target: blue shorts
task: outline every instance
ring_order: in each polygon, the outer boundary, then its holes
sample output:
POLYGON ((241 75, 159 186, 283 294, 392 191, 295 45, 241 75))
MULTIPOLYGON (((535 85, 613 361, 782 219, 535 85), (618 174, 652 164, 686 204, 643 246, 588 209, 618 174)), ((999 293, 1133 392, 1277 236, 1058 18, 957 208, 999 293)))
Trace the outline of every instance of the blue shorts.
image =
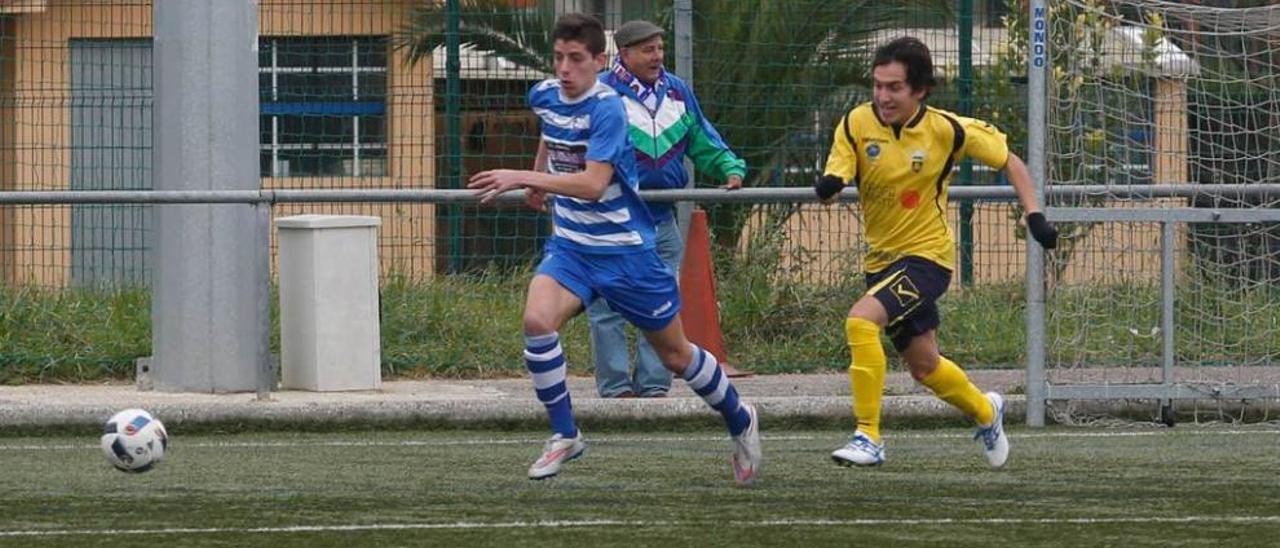
POLYGON ((936 301, 948 290, 951 279, 951 271, 929 260, 917 257, 906 257, 893 263, 885 269, 866 275, 867 294, 876 298, 884 307, 888 316, 886 331, 899 353, 905 350, 913 338, 937 328, 940 324, 940 316, 936 301))
POLYGON ((624 254, 587 254, 548 244, 543 259, 537 269, 537 273, 549 276, 573 293, 588 307, 595 298, 603 298, 610 308, 641 330, 657 331, 666 327, 678 313, 681 305, 677 280, 672 270, 663 263, 655 250, 650 249, 624 254))

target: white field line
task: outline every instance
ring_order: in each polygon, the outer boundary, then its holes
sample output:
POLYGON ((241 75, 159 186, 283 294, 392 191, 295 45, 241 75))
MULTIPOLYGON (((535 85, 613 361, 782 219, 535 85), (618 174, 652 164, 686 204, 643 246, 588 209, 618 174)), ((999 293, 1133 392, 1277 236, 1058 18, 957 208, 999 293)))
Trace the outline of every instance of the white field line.
MULTIPOLYGON (((418 530, 468 530, 590 528, 663 528, 687 526, 705 527, 714 524, 692 521, 602 520, 525 521, 498 522, 404 523, 333 525, 309 525, 235 528, 231 527, 139 529, 92 529, 0 530, 0 537, 107 536, 116 535, 199 535, 222 534, 270 534, 418 530)), ((852 519, 848 520, 796 519, 721 522, 717 525, 735 527, 797 527, 920 526, 1058 525, 1135 524, 1280 524, 1280 515, 1248 516, 1190 516, 1047 518, 990 518, 852 519)))
MULTIPOLYGON (((182 448, 256 449, 261 448, 318 447, 439 447, 543 444, 546 438, 492 438, 461 440, 396 440, 380 441, 350 440, 315 440, 248 442, 201 442, 186 444, 177 441, 182 448)), ((1192 433, 1196 435, 1231 436, 1280 435, 1280 429, 1228 430, 1162 430, 1069 432, 1011 432, 1010 439, 1024 439, 1120 438, 1169 436, 1181 433, 1192 433)), ((727 440, 726 436, 614 436, 586 437, 589 442, 595 444, 604 443, 716 442, 727 440)), ((38 444, 8 445, 0 442, 0 453, 8 451, 63 450, 81 450, 99 447, 91 444, 65 444, 43 445, 38 444)), ((884 439, 969 439, 971 435, 959 433, 939 433, 887 434, 884 439)), ((822 441, 842 438, 846 434, 834 433, 828 436, 802 435, 761 435, 764 441, 822 441)))

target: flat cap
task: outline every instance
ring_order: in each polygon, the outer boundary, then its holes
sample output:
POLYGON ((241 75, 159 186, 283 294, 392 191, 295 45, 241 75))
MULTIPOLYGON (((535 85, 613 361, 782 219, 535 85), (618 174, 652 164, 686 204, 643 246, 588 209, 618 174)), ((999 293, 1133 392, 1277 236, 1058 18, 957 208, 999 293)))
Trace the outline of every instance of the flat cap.
POLYGON ((632 20, 623 24, 614 31, 614 41, 617 48, 627 47, 664 33, 664 29, 656 24, 643 20, 632 20))

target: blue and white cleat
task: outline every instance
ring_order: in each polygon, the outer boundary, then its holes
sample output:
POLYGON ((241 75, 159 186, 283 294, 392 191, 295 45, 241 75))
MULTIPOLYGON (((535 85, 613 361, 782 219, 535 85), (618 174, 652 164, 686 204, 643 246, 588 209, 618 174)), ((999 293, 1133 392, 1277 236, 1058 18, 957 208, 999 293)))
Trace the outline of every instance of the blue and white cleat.
POLYGON ((877 466, 883 464, 885 460, 885 453, 883 443, 877 444, 861 432, 856 432, 848 444, 834 451, 831 455, 832 460, 841 466, 877 466))
POLYGON ((987 392, 986 396, 994 408, 994 418, 992 424, 984 427, 979 427, 973 439, 982 441, 985 457, 992 468, 1002 468, 1007 461, 1009 450, 1009 443, 1008 438, 1003 431, 1003 416, 1005 407, 1001 395, 995 392, 987 392))
POLYGON ((585 443, 581 431, 575 438, 564 438, 559 432, 546 442, 543 453, 539 459, 531 465, 528 471, 529 478, 533 480, 540 480, 557 475, 564 463, 578 458, 585 452, 585 443))

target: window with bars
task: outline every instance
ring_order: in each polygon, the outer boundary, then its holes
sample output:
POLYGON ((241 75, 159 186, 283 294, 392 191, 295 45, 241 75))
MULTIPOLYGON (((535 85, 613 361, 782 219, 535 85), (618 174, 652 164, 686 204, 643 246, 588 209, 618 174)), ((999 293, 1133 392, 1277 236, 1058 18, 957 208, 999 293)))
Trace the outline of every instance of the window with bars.
POLYGON ((306 36, 302 37, 262 37, 259 50, 260 126, 260 169, 262 177, 383 176, 386 170, 386 135, 387 39, 383 37, 306 36))

